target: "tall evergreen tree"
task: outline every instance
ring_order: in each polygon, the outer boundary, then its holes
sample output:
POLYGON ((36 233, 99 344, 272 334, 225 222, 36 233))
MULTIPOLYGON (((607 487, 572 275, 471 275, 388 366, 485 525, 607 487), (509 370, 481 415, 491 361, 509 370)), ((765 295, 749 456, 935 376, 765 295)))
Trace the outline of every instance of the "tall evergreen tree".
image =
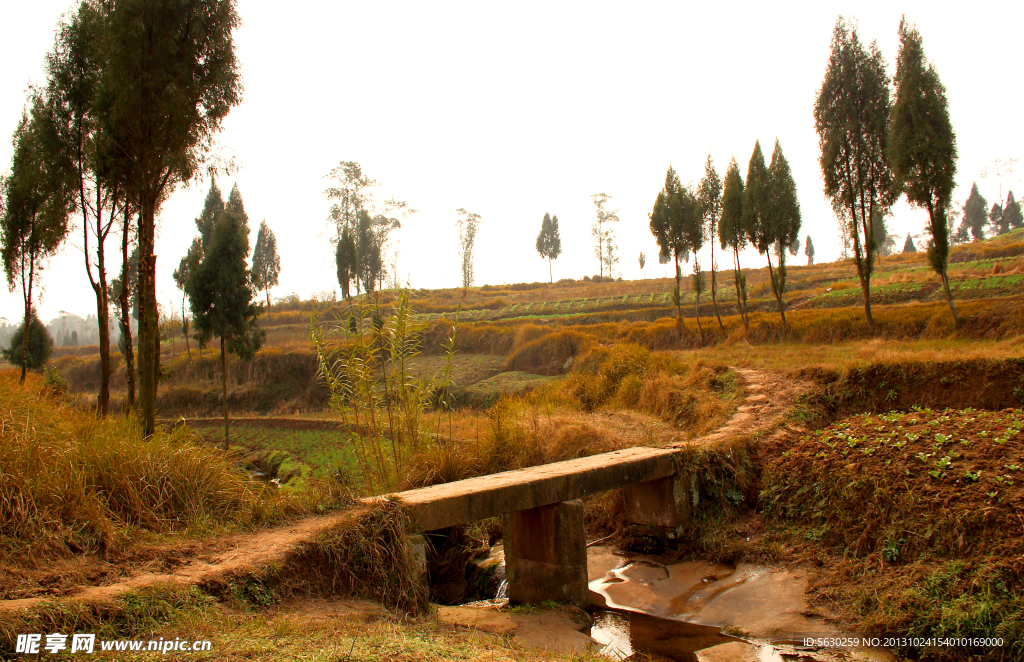
POLYGON ((866 51, 855 30, 840 17, 834 26, 829 63, 815 103, 814 114, 821 152, 820 161, 827 195, 841 224, 845 252, 847 240, 852 241, 868 323, 873 326, 870 297, 870 280, 874 268, 875 252, 873 221, 893 205, 896 190, 886 151, 889 139, 890 90, 884 58, 874 41, 866 51))
POLYGON ((987 201, 981 195, 975 182, 973 183, 970 193, 962 209, 963 213, 963 224, 965 228, 969 230, 974 241, 982 240, 985 238, 984 231, 984 227, 987 221, 987 201))
POLYGON ((710 270, 711 282, 711 293, 714 309, 722 332, 725 332, 717 302, 717 264, 714 257, 714 250, 715 240, 719 235, 719 226, 722 214, 722 182, 715 168, 711 155, 709 153, 705 166, 705 174, 699 186, 699 196, 703 211, 706 234, 711 240, 710 270))
POLYGON ((160 207, 176 184, 190 181, 200 170, 212 138, 231 108, 241 101, 241 81, 231 32, 239 23, 234 0, 196 0, 153 3, 148 0, 123 0, 102 4, 106 8, 104 26, 104 63, 97 94, 99 123, 117 149, 111 151, 113 171, 125 187, 128 198, 138 205, 138 239, 140 267, 139 374, 140 416, 144 435, 152 435, 155 429, 155 408, 159 369, 159 326, 156 290, 155 220, 160 207))
MULTIPOLYGON (((772 289, 777 301, 782 321, 786 323, 782 298, 786 283, 786 254, 790 246, 797 241, 801 223, 801 217, 795 183, 789 166, 778 140, 776 140, 770 164, 766 173, 766 178, 762 180, 764 209, 759 215, 760 223, 757 228, 755 245, 767 258, 772 289), (777 268, 773 270, 771 259, 771 251, 773 246, 778 260, 777 268)), ((755 149, 759 156, 759 144, 755 149)), ((747 190, 752 190, 748 182, 747 190)))
POLYGON ((749 331, 749 315, 747 309, 746 276, 742 270, 738 253, 748 244, 748 234, 745 227, 743 209, 744 185, 736 158, 732 157, 726 171, 722 196, 722 212, 719 225, 719 235, 720 245, 723 250, 728 248, 732 249, 734 261, 734 273, 738 310, 745 327, 749 331))
POLYGON ((673 262, 675 266, 675 288, 673 294, 673 300, 677 307, 677 324, 682 329, 681 299, 682 261, 687 261, 692 248, 691 228, 695 224, 701 224, 702 214, 699 201, 695 195, 681 184, 674 169, 670 166, 667 172, 664 187, 658 194, 650 219, 650 229, 660 249, 659 260, 663 263, 673 262))
POLYGON ((73 167, 66 155, 61 151, 50 102, 39 94, 32 100, 31 111, 24 115, 14 135, 14 148, 10 175, 3 180, 4 212, 0 222, 0 249, 9 287, 12 291, 20 280, 24 310, 23 326, 30 331, 22 334, 21 382, 24 383, 28 366, 28 343, 31 335, 31 321, 34 315, 33 296, 34 286, 40 278, 41 263, 56 252, 69 231, 69 214, 74 205, 75 183, 72 179, 73 167))
POLYGON ((536 248, 541 257, 547 259, 549 263, 549 282, 553 283, 553 277, 551 265, 551 261, 557 258, 562 252, 557 215, 552 217, 546 212, 542 221, 542 226, 536 241, 536 248))
POLYGON ((1024 217, 1019 203, 1015 200, 1013 192, 1011 190, 1008 195, 1006 204, 1003 211, 1002 218, 1002 222, 1007 232, 1015 230, 1024 227, 1024 217))
POLYGON ((225 203, 224 208, 231 211, 241 218, 248 229, 248 224, 249 218, 244 208, 244 204, 237 183, 232 186, 227 202, 225 203))
POLYGON ((356 241, 356 273, 366 292, 373 292, 383 270, 383 261, 381 236, 378 232, 378 226, 366 210, 360 210, 358 217, 358 223, 355 237, 356 241))
POLYGON ((212 179, 210 189, 205 199, 203 209, 200 215, 194 220, 203 245, 208 244, 212 238, 212 234, 217 222, 225 208, 225 204, 223 200, 215 179, 212 179))
POLYGON ((990 225, 993 236, 998 236, 1007 232, 1009 230, 1003 220, 1004 207, 998 202, 992 204, 992 206, 988 214, 989 225, 990 225))
POLYGON ((268 318, 270 320, 270 303, 269 289, 277 285, 279 281, 280 268, 280 258, 276 249, 276 237, 264 219, 261 223, 258 233, 256 243, 253 253, 251 275, 251 280, 256 290, 266 290, 268 318))
POLYGON ((805 243, 805 247, 804 252, 808 260, 808 266, 812 266, 814 263, 814 248, 812 240, 810 235, 807 235, 805 243))
POLYGON ((254 301, 255 292, 252 287, 246 261, 249 253, 248 226, 236 209, 228 205, 218 220, 200 265, 187 284, 187 293, 191 303, 197 338, 202 345, 215 336, 220 340, 224 426, 224 449, 228 448, 230 429, 227 399, 226 353, 233 353, 243 360, 251 360, 261 345, 265 334, 257 325, 258 307, 254 301))
POLYGON ((955 134, 950 122, 945 89, 933 67, 926 63, 920 34, 902 18, 899 28, 900 47, 897 59, 895 102, 890 114, 890 141, 888 145, 888 157, 896 177, 911 204, 928 211, 928 231, 931 236, 928 251, 930 265, 941 278, 951 312, 957 325, 959 320, 948 282, 949 230, 946 210, 953 192, 957 153, 955 134))
POLYGON ((912 235, 908 233, 902 253, 918 253, 917 249, 914 243, 912 235))
POLYGON ((352 231, 345 227, 336 245, 336 261, 337 277, 343 296, 347 301, 351 301, 351 284, 355 277, 356 267, 356 247, 352 231))

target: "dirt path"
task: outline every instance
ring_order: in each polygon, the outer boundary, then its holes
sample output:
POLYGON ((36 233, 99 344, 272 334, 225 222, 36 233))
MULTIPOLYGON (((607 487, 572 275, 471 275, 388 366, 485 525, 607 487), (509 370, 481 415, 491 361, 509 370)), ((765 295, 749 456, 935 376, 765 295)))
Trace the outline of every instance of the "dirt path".
MULTIPOLYGON (((193 544, 193 551, 199 555, 185 562, 175 553, 177 547, 159 548, 165 554, 137 568, 164 564, 165 570, 144 570, 104 585, 66 587, 58 592, 62 595, 87 602, 105 602, 121 593, 159 584, 220 584, 271 565, 284 563, 306 543, 346 519, 350 515, 342 514, 306 518, 287 524, 247 534, 240 534, 193 544), (179 562, 178 567, 167 567, 169 558, 172 566, 179 562)), ((0 601, 0 614, 32 607, 53 599, 54 595, 43 597, 30 597, 0 601)), ((51 589, 39 585, 39 593, 53 593, 51 589)), ((50 573, 60 576, 61 569, 51 567, 50 573)))
MULTIPOLYGON (((168 545, 136 548, 121 558, 110 560, 88 557, 51 564, 44 569, 0 568, 0 580, 9 599, 0 601, 0 614, 26 609, 58 597, 93 602, 105 602, 121 593, 158 584, 221 584, 274 564, 282 564, 320 534, 343 521, 349 515, 340 514, 312 517, 251 533, 168 545)), ((744 402, 725 424, 709 435, 684 441, 679 430, 655 417, 635 412, 600 412, 589 416, 592 421, 622 434, 624 439, 637 441, 637 445, 678 446, 715 443, 737 435, 769 434, 768 441, 790 426, 784 416, 798 396, 810 388, 809 384, 796 382, 774 373, 750 369, 735 369, 744 383, 744 402)))
POLYGON ((737 435, 768 435, 775 437, 790 431, 800 432, 804 426, 787 420, 786 415, 800 396, 810 391, 813 387, 812 383, 793 380, 780 374, 761 370, 741 368, 734 368, 735 372, 744 380, 746 389, 744 402, 724 425, 708 435, 688 443, 708 444, 718 442, 737 435))

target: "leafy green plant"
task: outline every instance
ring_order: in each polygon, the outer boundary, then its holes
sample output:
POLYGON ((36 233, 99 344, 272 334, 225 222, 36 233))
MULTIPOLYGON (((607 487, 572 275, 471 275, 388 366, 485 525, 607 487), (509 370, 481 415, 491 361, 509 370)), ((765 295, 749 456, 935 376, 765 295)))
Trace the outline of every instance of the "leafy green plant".
POLYGON ((420 328, 414 323, 408 290, 403 290, 389 311, 381 308, 379 295, 355 308, 353 315, 356 321, 354 334, 347 320, 336 319, 333 325, 321 323, 315 311, 311 317, 309 335, 317 353, 318 375, 325 383, 331 395, 331 405, 347 421, 350 416, 361 433, 353 435, 356 457, 371 491, 377 493, 393 489, 402 473, 402 468, 427 435, 423 422, 423 412, 435 397, 440 398, 443 410, 451 386, 451 355, 454 350, 454 328, 447 344, 448 361, 442 374, 423 379, 415 377, 410 373, 410 360, 420 353, 420 328), (332 343, 327 340, 331 335, 342 340, 332 343))

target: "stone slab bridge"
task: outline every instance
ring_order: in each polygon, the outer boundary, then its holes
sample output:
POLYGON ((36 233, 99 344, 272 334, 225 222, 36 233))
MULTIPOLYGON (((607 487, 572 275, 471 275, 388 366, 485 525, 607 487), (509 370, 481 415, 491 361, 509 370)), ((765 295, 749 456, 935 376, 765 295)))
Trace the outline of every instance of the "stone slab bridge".
POLYGON ((678 448, 631 448, 592 456, 474 478, 393 494, 409 514, 415 529, 426 532, 503 515, 504 545, 509 597, 512 602, 537 603, 547 600, 572 603, 584 608, 589 605, 584 510, 581 498, 618 488, 625 490, 625 522, 673 529, 687 522, 690 514, 690 487, 676 478, 678 448))

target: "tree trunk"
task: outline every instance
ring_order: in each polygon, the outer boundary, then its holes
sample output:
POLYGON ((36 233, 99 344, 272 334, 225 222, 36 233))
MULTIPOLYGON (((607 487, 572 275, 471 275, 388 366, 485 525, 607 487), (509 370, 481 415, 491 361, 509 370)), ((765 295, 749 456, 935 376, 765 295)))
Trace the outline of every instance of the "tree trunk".
POLYGON ((552 259, 548 258, 549 262, 549 284, 553 284, 553 276, 551 260, 552 259))
POLYGON ((224 433, 223 450, 229 450, 230 421, 228 413, 227 396, 226 365, 226 355, 224 338, 220 337, 220 347, 222 375, 222 393, 224 424, 224 433))
POLYGON ((738 249, 734 248, 734 280, 736 288, 736 293, 738 305, 738 310, 746 330, 749 331, 749 322, 744 301, 745 295, 745 287, 743 283, 742 272, 739 261, 738 253, 738 249))
POLYGON ((678 255, 675 256, 676 278, 675 296, 677 308, 677 326, 682 330, 683 324, 681 313, 681 268, 680 268, 678 255))
POLYGON ((182 330, 190 363, 192 358, 188 341, 188 333, 186 325, 185 308, 185 295, 183 291, 183 296, 182 319, 183 321, 182 326, 182 330))
POLYGON ((98 409, 101 416, 106 417, 109 412, 110 353, 109 324, 109 316, 105 276, 103 262, 103 253, 100 249, 98 261, 99 282, 94 288, 97 300, 97 309, 99 332, 99 349, 101 364, 101 382, 97 400, 98 409))
POLYGON ((271 303, 269 295, 269 286, 266 290, 267 303, 268 321, 268 325, 272 319, 271 312, 271 303))
POLYGON ((126 376, 126 409, 134 411, 136 404, 135 363, 130 322, 129 290, 128 235, 129 229, 126 209, 125 227, 122 237, 122 253, 121 290, 119 298, 121 313, 121 333, 125 348, 124 352, 126 376))
MULTIPOLYGON (((940 275, 947 298, 947 301, 953 317, 956 329, 960 327, 960 321, 949 286, 948 275, 948 247, 947 253, 943 258, 942 267, 940 275)), ((935 243, 935 234, 934 229, 936 226, 936 222, 934 209, 934 205, 929 200, 928 208, 930 228, 933 239, 933 246, 935 243)), ((947 248, 948 246, 948 237, 947 239, 947 248)))
POLYGON ((699 303, 700 291, 697 286, 697 282, 700 277, 700 268, 697 259, 697 251, 694 249, 694 281, 695 303, 695 315, 698 327, 698 333, 700 342, 703 343, 704 335, 699 313, 699 303))
POLYGON ((720 325, 720 329, 724 335, 725 330, 717 303, 716 282, 716 264, 714 258, 714 228, 712 228, 711 249, 711 290, 713 305, 717 319, 720 325))
POLYGON ((139 331, 138 335, 139 373, 139 406, 144 437, 152 436, 155 431, 155 402, 157 391, 157 376, 159 368, 159 340, 155 283, 155 271, 156 257, 154 253, 155 221, 155 200, 142 196, 140 207, 138 234, 139 262, 139 331))
POLYGON ((716 291, 716 270, 714 262, 712 260, 711 279, 711 290, 714 310, 722 332, 725 333, 724 325, 722 321, 719 308, 717 304, 716 291))
POLYGON ((856 212, 857 206, 855 202, 851 202, 851 214, 853 221, 853 232, 856 263, 865 303, 865 311, 869 327, 874 328, 874 324, 870 299, 870 280, 873 262, 873 219, 864 217, 863 202, 861 206, 861 213, 863 230, 865 237, 865 244, 862 252, 860 245, 859 235, 861 228, 858 227, 856 212))
MULTIPOLYGON (((34 278, 34 254, 29 254, 29 276, 27 284, 22 280, 24 303, 24 318, 22 344, 20 384, 24 385, 27 375, 27 358, 30 330, 32 290, 32 286, 34 278)), ((24 275, 24 257, 22 257, 22 272, 24 275)))
POLYGON ((785 316, 780 292, 776 284, 775 272, 772 267, 770 259, 770 249, 766 254, 771 282, 773 291, 776 297, 780 314, 781 316, 784 327, 788 326, 785 316))
POLYGON ((952 297, 949 285, 948 274, 945 269, 941 275, 942 281, 947 298, 947 301, 954 319, 956 328, 960 328, 960 319, 955 307, 955 303, 952 297))

